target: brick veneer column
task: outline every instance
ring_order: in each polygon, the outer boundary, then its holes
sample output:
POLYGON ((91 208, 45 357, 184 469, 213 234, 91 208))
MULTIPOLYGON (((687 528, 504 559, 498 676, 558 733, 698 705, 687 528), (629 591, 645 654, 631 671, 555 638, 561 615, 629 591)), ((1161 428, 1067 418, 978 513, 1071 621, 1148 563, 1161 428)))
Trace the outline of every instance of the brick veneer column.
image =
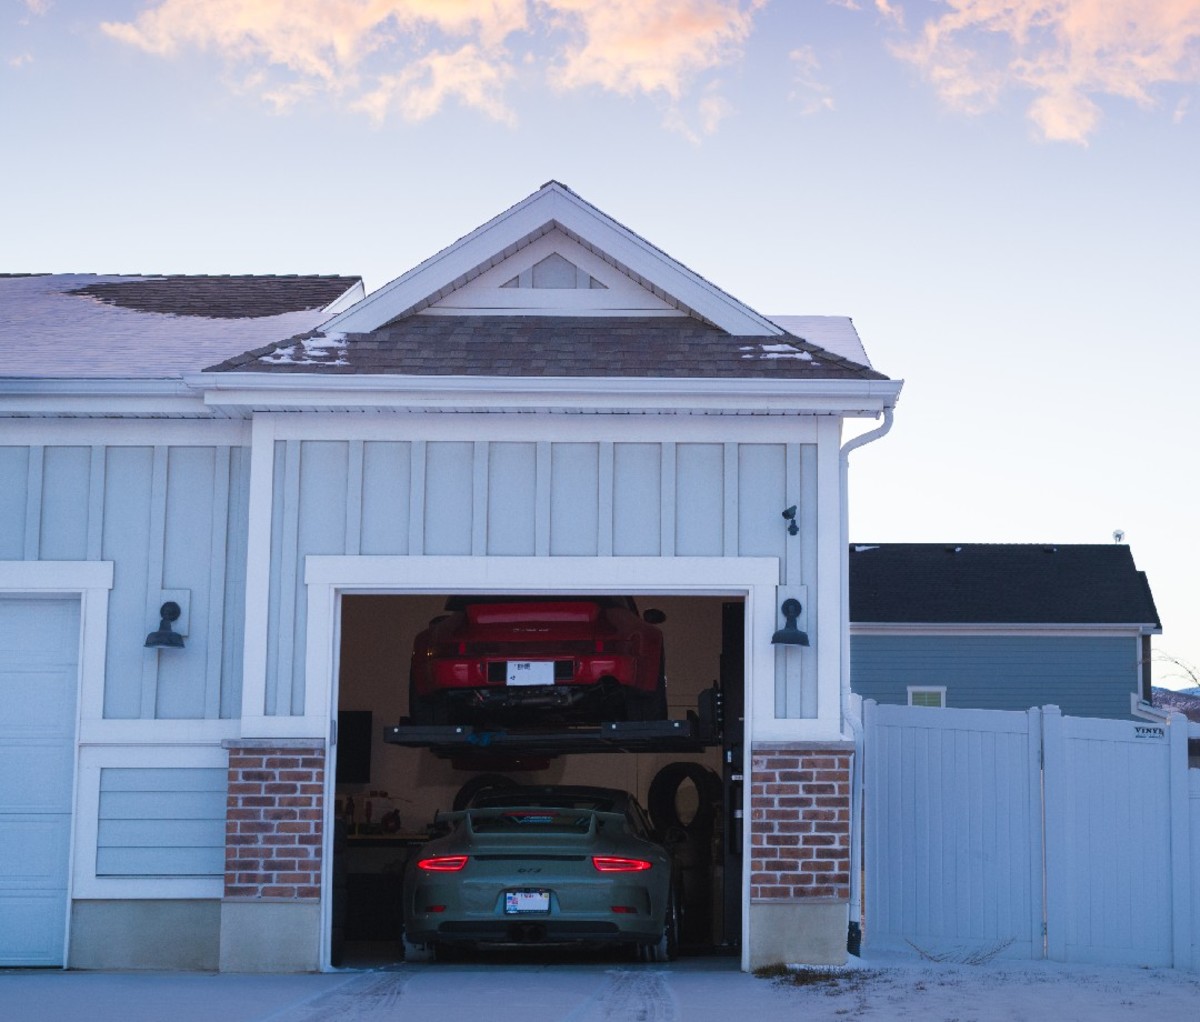
POLYGON ((225 898, 320 899, 325 751, 322 743, 290 740, 249 740, 225 743, 229 751, 226 832, 225 898))
POLYGON ((751 795, 751 901, 789 901, 797 899, 824 899, 849 900, 852 750, 843 748, 755 745, 752 756, 751 795))

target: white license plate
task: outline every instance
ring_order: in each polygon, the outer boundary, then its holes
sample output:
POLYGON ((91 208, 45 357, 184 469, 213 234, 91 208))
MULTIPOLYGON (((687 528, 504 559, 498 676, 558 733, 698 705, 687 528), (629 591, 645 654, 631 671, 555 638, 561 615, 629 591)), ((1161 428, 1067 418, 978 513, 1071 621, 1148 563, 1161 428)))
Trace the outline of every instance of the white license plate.
POLYGON ((554 682, 554 661, 507 661, 506 684, 510 686, 552 686, 554 682))
POLYGON ((540 913, 550 912, 550 892, 546 890, 521 890, 505 892, 505 914, 540 913))

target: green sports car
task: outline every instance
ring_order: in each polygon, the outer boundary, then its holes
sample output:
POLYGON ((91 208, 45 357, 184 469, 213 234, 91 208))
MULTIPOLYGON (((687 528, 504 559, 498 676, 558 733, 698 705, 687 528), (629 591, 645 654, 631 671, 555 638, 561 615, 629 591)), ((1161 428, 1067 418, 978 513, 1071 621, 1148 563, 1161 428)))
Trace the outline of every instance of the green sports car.
POLYGON ((654 837, 646 814, 630 793, 614 789, 578 786, 547 786, 483 790, 463 810, 438 814, 437 821, 450 831, 421 847, 410 860, 405 879, 403 901, 403 946, 408 961, 432 957, 438 947, 458 945, 546 945, 570 943, 626 944, 645 961, 669 961, 675 956, 679 930, 679 914, 672 857, 654 837))

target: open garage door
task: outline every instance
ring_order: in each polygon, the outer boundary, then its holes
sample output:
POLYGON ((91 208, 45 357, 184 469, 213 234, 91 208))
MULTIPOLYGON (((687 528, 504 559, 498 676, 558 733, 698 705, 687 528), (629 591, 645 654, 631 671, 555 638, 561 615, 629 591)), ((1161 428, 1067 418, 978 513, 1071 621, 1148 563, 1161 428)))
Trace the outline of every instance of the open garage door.
POLYGON ((342 598, 337 757, 336 820, 332 918, 334 965, 345 946, 348 964, 393 955, 400 927, 402 874, 413 850, 425 841, 436 810, 456 808, 481 778, 496 783, 602 786, 630 791, 650 812, 656 830, 672 832, 684 906, 684 951, 708 952, 736 947, 741 933, 741 883, 740 778, 744 611, 742 601, 713 596, 637 596, 639 611, 660 610, 666 666, 667 719, 695 722, 700 704, 712 715, 711 691, 721 690, 720 724, 706 729, 707 740, 690 743, 659 740, 650 721, 628 721, 633 738, 615 742, 588 729, 567 732, 568 743, 522 743, 515 727, 500 742, 493 731, 454 745, 399 745, 383 739, 391 727, 410 718, 409 666, 415 638, 446 609, 446 595, 348 595, 342 598))
POLYGON ((78 599, 0 597, 0 729, 0 966, 61 966, 63 962, 70 836, 80 605, 78 599))

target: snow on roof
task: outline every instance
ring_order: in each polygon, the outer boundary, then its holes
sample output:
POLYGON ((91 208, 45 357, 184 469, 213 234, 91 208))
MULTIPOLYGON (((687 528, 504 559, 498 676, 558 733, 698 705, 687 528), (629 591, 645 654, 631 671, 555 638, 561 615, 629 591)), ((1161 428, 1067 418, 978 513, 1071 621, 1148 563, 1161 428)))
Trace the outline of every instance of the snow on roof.
POLYGON ((767 318, 788 332, 824 349, 866 367, 873 367, 850 317, 836 316, 772 315, 767 318))
POLYGON ((148 277, 85 274, 0 276, 0 377, 45 379, 172 379, 250 350, 310 331, 331 317, 330 306, 348 291, 362 288, 357 277, 148 277), (219 302, 219 292, 235 301, 219 302))

